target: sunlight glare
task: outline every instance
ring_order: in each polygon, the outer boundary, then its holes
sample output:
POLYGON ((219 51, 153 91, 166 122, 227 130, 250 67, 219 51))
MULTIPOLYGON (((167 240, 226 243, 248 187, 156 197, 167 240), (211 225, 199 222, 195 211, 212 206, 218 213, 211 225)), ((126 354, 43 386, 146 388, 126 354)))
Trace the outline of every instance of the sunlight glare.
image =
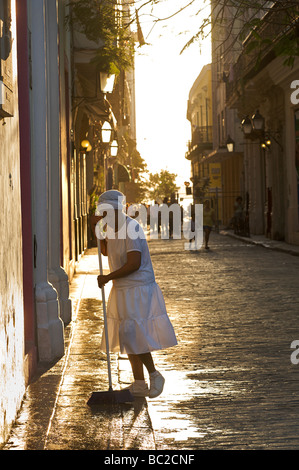
MULTIPOLYGON (((141 10, 140 20, 147 45, 137 48, 136 61, 136 105, 137 127, 137 147, 142 157, 146 162, 150 171, 155 172, 165 169, 178 175, 178 183, 181 188, 184 181, 190 179, 190 163, 185 158, 187 143, 191 136, 191 129, 186 117, 188 94, 202 67, 211 61, 211 49, 209 36, 204 42, 204 47, 200 47, 197 42, 192 45, 180 56, 180 51, 190 38, 197 30, 203 16, 194 16, 199 7, 197 1, 197 10, 187 10, 167 21, 157 23, 154 27, 150 15, 150 6, 141 10)), ((167 16, 175 9, 182 6, 182 0, 163 1, 153 7, 154 16, 160 17, 167 16)), ((201 2, 202 7, 206 2, 201 2)))

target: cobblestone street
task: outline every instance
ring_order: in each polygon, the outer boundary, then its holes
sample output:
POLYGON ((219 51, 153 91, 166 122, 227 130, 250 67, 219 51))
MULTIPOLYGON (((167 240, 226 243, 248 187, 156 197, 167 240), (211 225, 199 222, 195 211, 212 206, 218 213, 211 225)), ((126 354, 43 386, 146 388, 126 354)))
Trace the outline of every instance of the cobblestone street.
POLYGON ((292 365, 290 360, 291 342, 299 337, 298 315, 299 311, 298 290, 299 258, 265 249, 220 235, 212 234, 210 251, 201 250, 197 253, 183 251, 181 242, 150 243, 157 280, 163 291, 169 312, 179 339, 179 347, 157 354, 157 361, 166 372, 166 393, 154 401, 149 401, 149 411, 155 432, 156 443, 158 447, 205 449, 219 448, 238 449, 299 448, 299 366, 292 365))
MULTIPOLYGON (((161 396, 152 400, 137 400, 133 408, 122 409, 112 413, 107 409, 94 413, 85 405, 90 393, 95 389, 106 390, 107 384, 105 356, 97 352, 102 324, 101 303, 96 289, 97 259, 96 250, 89 250, 72 285, 73 307, 77 313, 71 329, 67 331, 70 347, 66 356, 49 370, 43 372, 29 388, 23 407, 6 449, 172 449, 176 450, 235 449, 299 449, 299 366, 291 363, 291 342, 299 339, 298 302, 299 257, 259 247, 230 237, 212 233, 210 243, 211 250, 184 251, 184 240, 149 241, 156 278, 164 294, 168 312, 177 334, 179 346, 154 353, 156 365, 166 378, 165 389, 161 396)), ((118 387, 125 387, 131 378, 128 361, 113 355, 113 375, 118 387)))

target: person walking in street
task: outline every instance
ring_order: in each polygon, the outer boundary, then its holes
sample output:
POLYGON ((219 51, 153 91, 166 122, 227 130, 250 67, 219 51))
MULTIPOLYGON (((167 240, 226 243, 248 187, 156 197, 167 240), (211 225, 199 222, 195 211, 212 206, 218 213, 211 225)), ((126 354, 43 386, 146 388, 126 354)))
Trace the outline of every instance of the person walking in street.
POLYGON ((210 231, 211 233, 212 228, 215 223, 215 214, 214 210, 210 207, 210 202, 208 199, 204 201, 203 216, 203 227, 205 235, 205 249, 209 249, 208 242, 209 244, 210 231))
MULTIPOLYGON (((162 393, 165 380, 161 373, 156 370, 152 355, 153 351, 171 347, 177 344, 175 333, 166 311, 163 295, 157 283, 156 283, 148 246, 144 233, 139 223, 124 213, 122 203, 124 196, 120 191, 110 190, 105 192, 98 198, 98 211, 110 207, 113 213, 113 217, 108 218, 106 232, 101 237, 101 251, 103 255, 107 256, 110 270, 109 274, 97 276, 99 288, 112 280, 113 284, 107 304, 107 314, 109 346, 112 352, 127 353, 132 369, 134 381, 129 388, 134 396, 154 398, 162 393), (150 381, 150 387, 146 384, 143 365, 147 369, 150 381), (114 227, 113 233, 109 228, 110 222, 114 227)), ((103 333, 101 349, 105 351, 105 337, 103 333)))

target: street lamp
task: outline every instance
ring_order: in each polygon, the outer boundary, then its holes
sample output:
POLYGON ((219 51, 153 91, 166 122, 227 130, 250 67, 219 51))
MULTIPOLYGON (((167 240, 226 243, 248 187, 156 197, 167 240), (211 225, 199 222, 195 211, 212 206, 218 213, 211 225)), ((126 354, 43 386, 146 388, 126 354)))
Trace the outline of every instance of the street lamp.
POLYGON ((117 140, 113 140, 113 142, 111 144, 110 149, 110 153, 112 157, 116 157, 118 152, 118 144, 117 140))
POLYGON ((264 128, 264 122, 265 122, 264 118, 259 112, 259 110, 257 110, 255 114, 252 117, 252 121, 253 129, 257 131, 262 131, 264 128))
POLYGON ((278 138, 276 138, 272 130, 265 129, 265 119, 259 112, 259 110, 257 110, 251 119, 247 116, 243 120, 241 124, 243 132, 246 138, 255 139, 260 139, 261 146, 264 150, 271 148, 271 140, 273 140, 277 143, 281 150, 283 150, 283 145, 276 139, 279 139, 279 131, 275 131, 278 136, 278 138))
POLYGON ((243 131, 246 136, 250 135, 252 131, 252 124, 250 119, 248 115, 242 120, 241 126, 243 131))
POLYGON ((235 143, 232 138, 228 135, 226 143, 227 148, 228 152, 232 152, 234 151, 235 143))
POLYGON ((88 152, 92 150, 92 147, 90 143, 87 139, 85 139, 81 141, 81 146, 84 150, 85 149, 86 152, 88 152))
POLYGON ((261 148, 263 148, 265 150, 269 149, 271 146, 271 140, 269 136, 265 136, 265 142, 264 140, 261 144, 261 148))
POLYGON ((88 140, 86 139, 85 139, 81 141, 81 147, 87 149, 90 144, 88 140))
POLYGON ((248 115, 244 118, 241 124, 243 132, 246 137, 260 137, 264 132, 265 118, 259 113, 259 109, 252 115, 251 120, 248 115))
POLYGON ((190 187, 190 183, 189 181, 185 181, 184 183, 186 191, 186 195, 191 195, 192 193, 192 188, 190 187))
POLYGON ((102 140, 103 143, 110 143, 112 132, 112 128, 109 122, 107 121, 105 121, 102 126, 101 132, 102 140))
POLYGON ((107 154, 110 149, 110 145, 112 133, 112 129, 111 124, 107 121, 105 121, 102 126, 101 131, 102 143, 105 144, 103 149, 104 159, 104 177, 106 190, 111 189, 112 187, 112 182, 111 173, 112 169, 108 167, 108 156, 107 154))
POLYGON ((109 74, 104 72, 100 72, 100 84, 101 90, 104 94, 108 93, 112 93, 113 91, 115 78, 115 74, 109 74))

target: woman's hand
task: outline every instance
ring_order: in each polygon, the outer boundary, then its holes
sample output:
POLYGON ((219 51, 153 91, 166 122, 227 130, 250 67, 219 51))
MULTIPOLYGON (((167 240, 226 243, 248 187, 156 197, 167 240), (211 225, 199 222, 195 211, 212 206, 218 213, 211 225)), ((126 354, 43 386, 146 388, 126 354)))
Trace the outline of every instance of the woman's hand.
POLYGON ((97 278, 99 288, 100 288, 106 284, 110 279, 109 280, 109 275, 99 275, 97 278))

